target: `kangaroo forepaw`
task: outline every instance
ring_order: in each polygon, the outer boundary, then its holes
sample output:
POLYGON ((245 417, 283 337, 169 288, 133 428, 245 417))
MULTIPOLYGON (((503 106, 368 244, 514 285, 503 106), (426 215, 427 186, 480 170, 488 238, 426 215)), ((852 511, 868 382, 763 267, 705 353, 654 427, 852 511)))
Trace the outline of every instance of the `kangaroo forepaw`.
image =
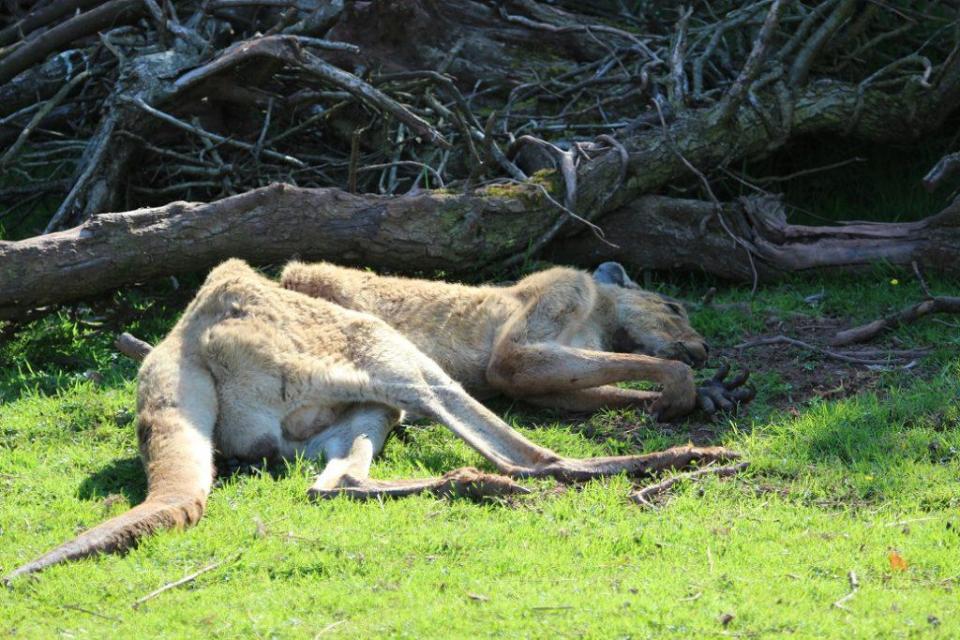
POLYGON ((697 404, 702 410, 711 415, 719 411, 732 411, 748 403, 755 397, 756 391, 753 386, 745 384, 749 377, 749 371, 745 369, 729 381, 725 379, 730 370, 729 365, 723 364, 711 379, 697 388, 697 404))

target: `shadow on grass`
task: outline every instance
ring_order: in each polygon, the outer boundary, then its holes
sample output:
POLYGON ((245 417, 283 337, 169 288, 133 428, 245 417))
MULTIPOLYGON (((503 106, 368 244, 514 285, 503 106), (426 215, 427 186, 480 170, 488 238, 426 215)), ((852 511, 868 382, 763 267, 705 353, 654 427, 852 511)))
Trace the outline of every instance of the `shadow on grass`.
MULTIPOLYGON (((146 498, 147 488, 146 476, 141 459, 135 456, 114 461, 98 470, 82 481, 78 490, 78 498, 85 500, 101 500, 112 495, 121 495, 133 505, 143 502, 146 498)), ((290 476, 292 465, 282 460, 277 462, 254 464, 231 465, 225 460, 218 457, 215 461, 218 482, 248 475, 268 475, 276 481, 290 476)))
POLYGON ((146 478, 142 463, 139 457, 130 457, 114 461, 94 473, 82 482, 78 491, 79 498, 86 500, 100 500, 112 495, 122 494, 132 504, 139 504, 146 498, 146 478))
POLYGON ((877 394, 873 392, 830 402, 819 402, 793 415, 785 414, 768 425, 761 425, 749 436, 751 456, 755 456, 761 475, 785 479, 800 498, 824 506, 846 506, 890 500, 929 506, 956 503, 956 492, 946 490, 955 476, 960 449, 960 409, 957 381, 947 375, 931 381, 920 382, 903 389, 890 388, 877 394))

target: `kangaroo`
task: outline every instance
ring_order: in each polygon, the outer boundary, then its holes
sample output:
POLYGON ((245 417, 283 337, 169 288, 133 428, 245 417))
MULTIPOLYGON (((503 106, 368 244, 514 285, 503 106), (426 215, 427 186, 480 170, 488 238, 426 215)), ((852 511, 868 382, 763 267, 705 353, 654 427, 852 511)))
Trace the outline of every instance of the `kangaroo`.
MULTIPOLYGON (((229 260, 213 270, 170 334, 145 356, 138 377, 137 434, 149 484, 145 502, 92 529, 7 575, 6 582, 64 561, 130 548, 143 536, 163 528, 192 526, 201 518, 214 476, 214 452, 246 461, 298 456, 323 457, 327 463, 308 490, 311 498, 343 494, 360 497, 409 495, 413 493, 499 495, 525 491, 514 479, 546 476, 569 482, 622 473, 637 476, 668 468, 732 458, 738 454, 718 447, 680 447, 654 454, 583 459, 567 459, 524 438, 472 397, 437 364, 401 334, 376 317, 280 287, 239 260, 229 260), (391 481, 369 479, 370 462, 403 412, 413 412, 444 424, 497 468, 499 475, 468 468, 456 470, 438 478, 391 481)), ((642 356, 631 356, 630 373, 665 380, 658 365, 649 371, 642 356)))
POLYGON ((726 370, 699 389, 695 387, 691 366, 703 366, 709 354, 707 342, 690 326, 686 311, 680 303, 640 288, 617 262, 602 263, 592 275, 570 268, 552 268, 526 277, 511 286, 472 287, 441 282, 384 276, 325 263, 292 262, 282 271, 281 286, 380 317, 409 339, 478 399, 502 394, 538 405, 576 411, 635 406, 651 411, 657 418, 669 419, 688 414, 698 405, 709 413, 751 400, 754 390, 744 386, 746 374, 723 384, 726 370), (621 389, 611 383, 628 380, 647 380, 662 384, 661 392, 621 389))

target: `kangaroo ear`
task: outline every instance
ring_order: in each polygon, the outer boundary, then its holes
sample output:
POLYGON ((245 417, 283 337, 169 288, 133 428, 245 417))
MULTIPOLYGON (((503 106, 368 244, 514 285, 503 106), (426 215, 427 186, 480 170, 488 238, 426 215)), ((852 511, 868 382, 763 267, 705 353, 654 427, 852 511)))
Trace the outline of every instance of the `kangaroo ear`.
POLYGON ((632 282, 627 275, 623 266, 616 262, 605 262, 597 267, 593 274, 594 280, 601 284, 611 284, 623 287, 629 286, 632 282))

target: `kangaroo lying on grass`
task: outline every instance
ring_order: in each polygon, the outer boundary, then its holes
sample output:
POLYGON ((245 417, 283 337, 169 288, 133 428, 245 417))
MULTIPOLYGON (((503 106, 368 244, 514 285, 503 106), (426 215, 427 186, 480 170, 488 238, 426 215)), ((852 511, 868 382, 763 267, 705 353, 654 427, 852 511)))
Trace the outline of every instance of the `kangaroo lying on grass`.
MULTIPOLYGON (((361 496, 405 495, 425 491, 440 494, 493 495, 524 491, 509 478, 550 477, 566 482, 624 473, 635 477, 664 469, 733 458, 738 454, 718 447, 681 447, 647 455, 578 459, 565 458, 526 439, 484 407, 411 342, 378 318, 282 288, 236 259, 214 269, 169 335, 146 356, 138 377, 138 439, 149 483, 146 501, 10 573, 6 580, 67 560, 126 549, 144 535, 165 527, 193 525, 201 518, 214 475, 214 451, 243 460, 322 455, 327 463, 309 490, 312 497, 340 493, 361 496), (442 422, 505 475, 487 474, 467 467, 433 479, 378 481, 368 479, 370 463, 404 410, 442 422)), ((622 356, 622 377, 651 377, 669 384, 676 381, 666 373, 680 370, 650 363, 647 356, 622 356)), ((607 378, 586 371, 587 380, 601 385, 607 378)))
POLYGON ((632 281, 619 263, 605 262, 592 275, 570 268, 552 268, 529 276, 509 287, 474 287, 424 280, 390 277, 325 263, 309 264, 292 261, 281 274, 282 286, 380 317, 405 336, 476 397, 485 398, 499 393, 538 405, 578 411, 637 406, 652 412, 658 418, 675 418, 691 412, 698 404, 709 413, 752 399, 754 390, 743 386, 745 375, 723 384, 724 373, 697 390, 690 366, 702 366, 708 357, 708 344, 691 326, 683 305, 641 288, 632 281), (660 392, 623 389, 610 384, 629 380, 647 380, 663 385, 660 392))

